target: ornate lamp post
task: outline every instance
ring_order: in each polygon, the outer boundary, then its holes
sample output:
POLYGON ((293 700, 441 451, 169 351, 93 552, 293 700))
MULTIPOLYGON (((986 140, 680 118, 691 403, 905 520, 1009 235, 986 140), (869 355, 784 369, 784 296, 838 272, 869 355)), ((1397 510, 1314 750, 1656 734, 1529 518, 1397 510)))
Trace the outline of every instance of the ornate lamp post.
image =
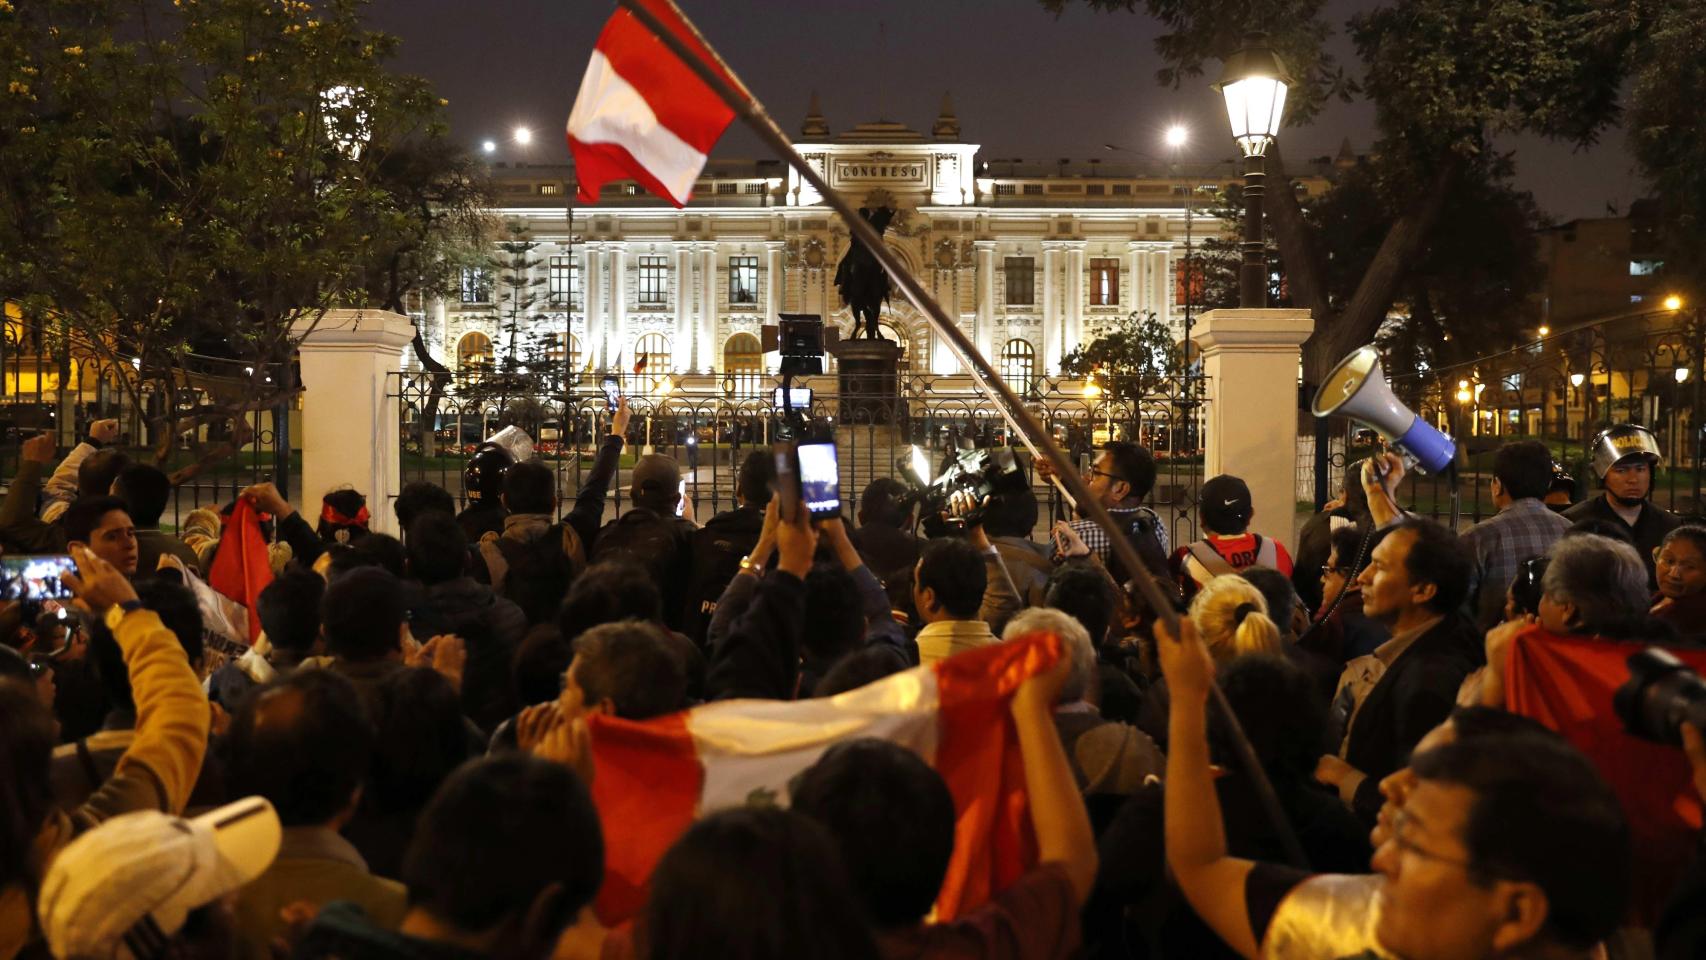
POLYGON ((1245 308, 1267 307, 1267 268, 1265 264, 1261 201, 1264 189, 1264 154, 1279 131, 1290 77, 1281 61, 1267 45, 1265 33, 1250 33, 1245 36, 1244 47, 1227 60, 1222 78, 1214 87, 1224 98, 1233 135, 1246 159, 1244 196, 1246 204, 1243 258, 1240 273, 1240 307, 1245 308))

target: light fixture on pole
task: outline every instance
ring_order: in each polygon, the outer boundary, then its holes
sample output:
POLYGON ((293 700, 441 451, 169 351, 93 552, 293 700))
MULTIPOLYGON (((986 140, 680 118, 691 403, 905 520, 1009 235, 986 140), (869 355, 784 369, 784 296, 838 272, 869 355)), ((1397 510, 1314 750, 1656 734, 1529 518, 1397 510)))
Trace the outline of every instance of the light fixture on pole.
POLYGON ((513 139, 519 145, 525 147, 531 144, 532 140, 532 132, 528 127, 520 126, 513 131, 513 139))
POLYGON ((1261 203, 1265 177, 1263 156, 1279 131, 1290 77, 1281 61, 1267 45, 1265 33, 1247 33, 1243 48, 1228 59, 1221 79, 1214 87, 1224 98, 1233 134, 1246 159, 1244 195, 1246 204, 1242 263, 1240 273, 1240 307, 1261 309, 1267 305, 1267 270, 1264 252, 1261 203))

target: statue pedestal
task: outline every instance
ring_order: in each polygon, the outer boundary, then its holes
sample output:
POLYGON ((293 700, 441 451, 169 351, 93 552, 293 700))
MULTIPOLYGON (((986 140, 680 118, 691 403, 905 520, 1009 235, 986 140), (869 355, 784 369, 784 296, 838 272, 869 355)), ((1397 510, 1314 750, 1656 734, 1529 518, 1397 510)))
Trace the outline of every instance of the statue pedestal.
POLYGON ((898 365, 903 349, 893 341, 861 339, 857 340, 841 340, 829 348, 837 360, 840 401, 838 417, 844 423, 889 424, 905 417, 905 411, 900 407, 898 365))

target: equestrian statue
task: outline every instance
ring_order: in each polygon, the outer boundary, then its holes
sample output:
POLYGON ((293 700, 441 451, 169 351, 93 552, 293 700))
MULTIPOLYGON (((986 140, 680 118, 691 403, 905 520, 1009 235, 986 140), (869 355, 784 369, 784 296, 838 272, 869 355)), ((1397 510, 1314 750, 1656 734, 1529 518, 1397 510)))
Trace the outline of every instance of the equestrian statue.
MULTIPOLYGON (((874 254, 853 235, 849 251, 840 262, 834 280, 844 304, 850 308, 854 321, 853 339, 857 339, 861 326, 869 339, 883 339, 879 333, 878 322, 882 305, 886 302, 891 290, 889 278, 874 254)), ((896 214, 895 210, 885 206, 876 209, 860 208, 859 213, 881 237, 896 214)))

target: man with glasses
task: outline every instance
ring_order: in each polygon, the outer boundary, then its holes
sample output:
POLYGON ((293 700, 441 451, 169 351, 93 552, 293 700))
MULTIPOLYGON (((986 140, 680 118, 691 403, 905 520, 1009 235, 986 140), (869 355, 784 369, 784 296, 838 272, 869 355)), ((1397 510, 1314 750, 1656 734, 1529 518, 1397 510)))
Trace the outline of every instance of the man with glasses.
MULTIPOLYGON (((1084 476, 1086 485, 1126 535, 1151 574, 1164 584, 1172 582, 1168 565, 1169 543, 1165 527, 1156 513, 1141 503, 1153 489, 1157 472, 1152 453, 1140 445, 1124 441, 1108 442, 1084 476)), ((1068 524, 1073 532, 1121 583, 1129 581, 1136 572, 1126 570, 1114 555, 1108 533, 1091 519, 1077 519, 1068 524)), ((1053 477, 1052 463, 1040 457, 1035 461, 1038 474, 1046 483, 1053 477)), ((1057 535, 1055 563, 1066 559, 1066 551, 1057 535)))
POLYGON ((1419 749, 1405 777, 1387 780, 1390 803, 1375 832, 1374 877, 1322 874, 1229 856, 1208 748, 1205 705, 1213 677, 1212 663, 1188 619, 1177 640, 1158 628, 1158 657, 1172 693, 1164 817, 1168 863, 1184 895, 1204 921, 1241 956, 1331 959, 1395 955, 1420 960, 1522 956, 1587 957, 1620 923, 1630 894, 1630 832, 1615 798, 1585 758, 1555 737, 1505 722, 1472 738, 1443 724, 1419 749))

